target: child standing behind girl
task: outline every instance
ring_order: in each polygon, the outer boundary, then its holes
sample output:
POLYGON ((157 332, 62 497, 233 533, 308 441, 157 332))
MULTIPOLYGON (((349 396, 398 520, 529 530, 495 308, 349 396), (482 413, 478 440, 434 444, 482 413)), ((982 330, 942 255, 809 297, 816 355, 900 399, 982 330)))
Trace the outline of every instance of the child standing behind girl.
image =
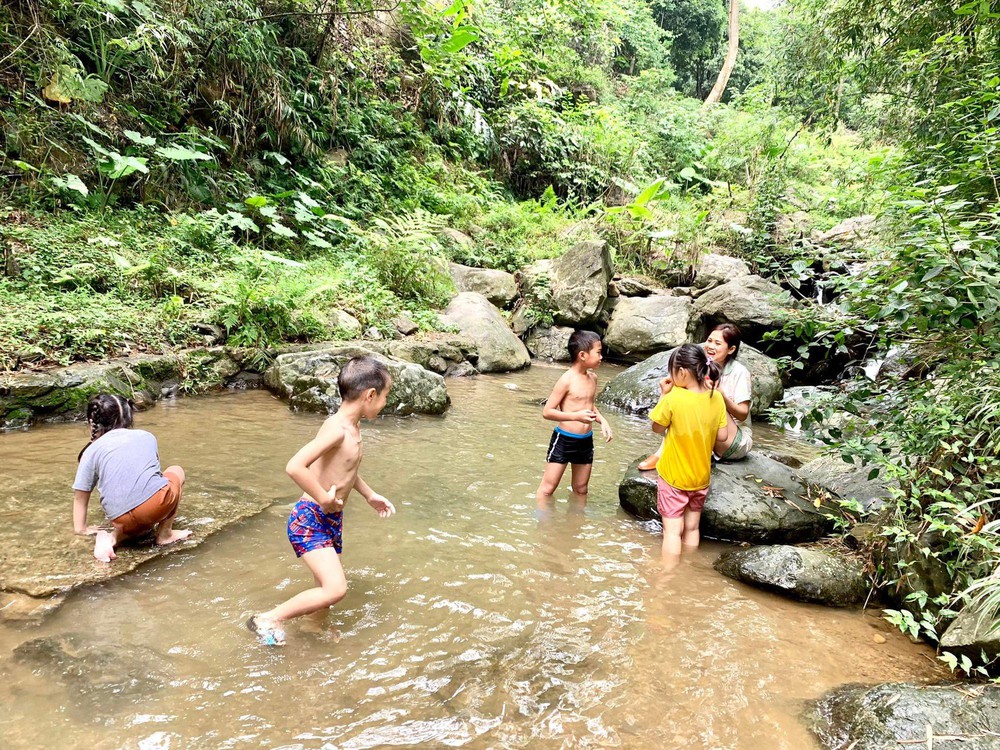
POLYGON ((675 350, 669 361, 670 376, 661 380, 660 385, 662 396, 650 414, 653 432, 666 435, 661 456, 656 466, 658 477, 657 507, 663 522, 663 556, 666 561, 677 561, 683 547, 696 548, 700 540, 699 530, 700 518, 710 484, 712 451, 718 437, 726 432, 727 420, 725 402, 716 387, 721 375, 718 365, 709 359, 701 346, 686 344, 675 350))
POLYGON ((116 557, 114 547, 124 539, 146 533, 156 527, 155 542, 160 546, 186 539, 192 532, 172 529, 173 522, 183 490, 186 475, 180 466, 171 466, 161 472, 156 439, 151 433, 133 428, 133 403, 117 395, 99 394, 91 397, 87 407, 87 420, 91 433, 91 439, 78 456, 79 465, 74 483, 73 525, 76 534, 97 534, 93 556, 101 562, 109 562, 116 557), (86 524, 90 497, 96 483, 101 503, 114 529, 110 532, 86 524))

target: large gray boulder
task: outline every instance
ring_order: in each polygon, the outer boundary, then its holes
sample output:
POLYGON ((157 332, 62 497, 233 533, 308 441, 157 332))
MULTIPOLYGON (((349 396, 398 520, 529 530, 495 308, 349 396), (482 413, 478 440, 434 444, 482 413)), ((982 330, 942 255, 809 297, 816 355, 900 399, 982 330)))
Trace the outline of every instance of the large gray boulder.
POLYGON ((815 549, 785 545, 764 545, 742 549, 730 550, 719 557, 713 566, 720 573, 745 583, 798 600, 838 607, 852 606, 864 600, 867 590, 863 567, 856 559, 815 549))
POLYGON ((688 340, 692 305, 690 298, 659 295, 642 297, 619 297, 612 313, 603 344, 620 356, 644 356, 678 346, 688 340))
POLYGON ((875 233, 877 221, 875 216, 871 215, 856 216, 844 220, 826 232, 817 233, 815 237, 816 241, 823 244, 841 244, 852 245, 870 238, 875 233))
POLYGON ((458 373, 464 373, 477 358, 477 346, 471 338, 457 335, 436 335, 425 338, 409 338, 389 342, 375 349, 398 359, 417 364, 433 372, 447 376, 458 373))
POLYGON ((849 685, 835 689, 817 701, 809 716, 811 727, 822 747, 828 750, 881 750, 903 748, 932 748, 936 750, 1000 750, 1000 687, 983 685, 937 686, 902 684, 884 684, 875 686, 849 685))
POLYGON ((477 268, 462 265, 455 263, 450 263, 449 268, 457 292, 473 292, 481 294, 493 304, 501 308, 510 307, 518 297, 518 286, 513 274, 498 270, 477 268))
POLYGON ((607 296, 609 283, 614 275, 608 244, 604 241, 592 240, 579 243, 551 264, 551 299, 553 315, 556 323, 576 327, 583 327, 596 324, 607 296))
POLYGON ((695 270, 694 286, 699 289, 710 289, 740 278, 750 276, 750 270, 746 263, 740 259, 713 253, 708 253, 701 257, 695 270))
POLYGON ((871 467, 848 464, 835 454, 829 454, 820 456, 802 466, 798 471, 804 479, 838 495, 843 498, 856 500, 867 513, 881 509, 891 495, 890 486, 888 482, 877 477, 870 479, 871 467))
POLYGON ((984 652, 988 660, 1000 659, 1000 613, 992 612, 970 605, 965 607, 947 628, 940 639, 941 649, 966 655, 976 661, 984 652))
POLYGON ((334 413, 342 402, 337 384, 337 379, 344 364, 354 356, 371 356, 386 364, 392 377, 392 383, 384 413, 402 415, 417 413, 440 414, 446 410, 450 402, 443 377, 414 363, 407 362, 354 345, 346 345, 317 350, 279 355, 265 375, 265 385, 274 393, 288 400, 290 407, 307 411, 334 413))
MULTIPOLYGON (((807 499, 807 490, 787 466, 752 452, 746 459, 733 464, 717 463, 712 470, 712 484, 701 519, 701 530, 705 537, 758 544, 794 543, 814 541, 828 534, 834 524, 828 514, 816 508, 807 499)), ((656 471, 641 472, 637 470, 638 459, 628 469, 619 487, 620 504, 628 513, 645 520, 660 518, 656 508, 656 471)))
POLYGON ((742 329, 744 340, 759 341, 765 332, 780 328, 788 319, 790 311, 798 305, 788 293, 775 284, 755 275, 737 278, 700 295, 694 306, 695 312, 703 316, 707 327, 724 321, 734 323, 742 329))
POLYGON ((481 372, 503 372, 521 369, 530 365, 530 356, 524 344, 512 331, 499 310, 482 295, 474 292, 463 292, 453 299, 444 313, 440 316, 441 320, 457 327, 461 333, 472 338, 476 342, 478 350, 477 369, 481 372))
MULTIPOLYGON (((668 362, 672 350, 654 355, 620 373, 608 383, 599 395, 599 402, 636 414, 645 414, 656 404, 660 394, 658 383, 660 379, 668 374, 668 362)), ((782 382, 776 361, 745 344, 740 349, 739 360, 751 373, 751 414, 760 415, 782 396, 782 382)))
POLYGON ((552 361, 569 361, 568 342, 573 332, 572 328, 557 326, 550 327, 535 327, 531 329, 525 339, 526 347, 533 356, 539 359, 544 359, 552 361))

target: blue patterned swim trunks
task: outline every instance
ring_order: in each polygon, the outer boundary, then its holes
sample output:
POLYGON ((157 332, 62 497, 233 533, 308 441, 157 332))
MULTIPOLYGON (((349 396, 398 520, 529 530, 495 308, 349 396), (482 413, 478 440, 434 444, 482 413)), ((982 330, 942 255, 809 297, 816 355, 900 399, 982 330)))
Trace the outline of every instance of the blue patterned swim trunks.
POLYGON ((342 532, 343 516, 342 512, 325 513, 319 505, 313 500, 303 497, 293 506, 287 526, 287 536, 298 558, 312 550, 332 547, 339 555, 342 551, 342 532))

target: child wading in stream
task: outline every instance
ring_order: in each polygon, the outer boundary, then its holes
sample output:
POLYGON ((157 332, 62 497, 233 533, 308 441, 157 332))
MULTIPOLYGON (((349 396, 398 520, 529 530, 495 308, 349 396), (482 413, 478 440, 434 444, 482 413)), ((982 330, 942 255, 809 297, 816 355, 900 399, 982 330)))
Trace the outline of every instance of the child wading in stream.
POLYGON ((700 518, 710 484, 712 452, 718 438, 725 435, 727 424, 726 406, 722 396, 715 388, 722 374, 718 364, 708 358, 703 348, 693 344, 684 344, 671 355, 668 366, 670 375, 660 381, 661 398, 649 415, 654 433, 666 435, 661 456, 656 466, 658 477, 657 507, 663 522, 663 558, 668 561, 677 561, 683 547, 696 548, 700 541, 700 518))
POLYGON ((296 453, 287 464, 286 471, 304 493, 293 508, 287 526, 288 537, 297 557, 302 558, 318 585, 296 595, 282 604, 264 613, 251 616, 246 625, 266 645, 283 645, 286 637, 280 624, 289 619, 332 607, 346 595, 347 584, 340 558, 342 547, 342 513, 345 502, 352 490, 357 490, 382 519, 396 512, 391 502, 371 489, 359 475, 359 466, 363 455, 360 423, 362 419, 374 419, 385 406, 392 379, 384 364, 370 357, 354 357, 344 365, 338 377, 338 387, 342 401, 339 411, 324 423, 316 437, 296 453))
POLYGON ((551 436, 542 480, 536 492, 536 500, 539 511, 546 511, 552 503, 552 497, 563 477, 567 464, 571 465, 572 492, 577 503, 581 505, 586 503, 594 455, 593 423, 598 422, 607 443, 613 439, 611 427, 596 409, 595 402, 597 383, 596 369, 602 363, 602 344, 599 336, 591 331, 579 330, 570 335, 567 348, 573 364, 558 380, 543 409, 543 418, 558 422, 551 436))
POLYGON ((165 545, 187 538, 192 532, 173 529, 173 522, 183 491, 185 472, 180 466, 171 466, 161 472, 156 438, 149 432, 132 428, 134 407, 131 401, 117 395, 97 394, 89 400, 86 412, 92 438, 78 456, 79 464, 74 483, 73 525, 76 534, 96 534, 94 557, 103 562, 109 562, 116 557, 115 546, 124 539, 142 535, 156 528, 155 543, 165 545), (87 524, 87 513, 90 497, 96 484, 101 504, 112 524, 111 532, 87 524))

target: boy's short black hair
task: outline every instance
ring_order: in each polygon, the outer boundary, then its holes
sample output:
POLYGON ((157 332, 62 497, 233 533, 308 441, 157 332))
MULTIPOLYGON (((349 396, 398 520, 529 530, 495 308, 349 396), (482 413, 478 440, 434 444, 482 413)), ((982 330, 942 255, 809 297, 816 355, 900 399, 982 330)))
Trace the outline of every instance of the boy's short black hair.
POLYGON ((371 356, 356 356, 351 359, 342 367, 338 377, 338 387, 341 397, 345 402, 356 399, 373 387, 379 394, 389 386, 391 379, 390 374, 385 364, 371 356))
POLYGON ((586 352, 590 350, 595 343, 600 343, 601 339, 599 335, 594 332, 586 330, 576 330, 570 336, 568 342, 568 350, 571 360, 575 362, 580 352, 586 352))

